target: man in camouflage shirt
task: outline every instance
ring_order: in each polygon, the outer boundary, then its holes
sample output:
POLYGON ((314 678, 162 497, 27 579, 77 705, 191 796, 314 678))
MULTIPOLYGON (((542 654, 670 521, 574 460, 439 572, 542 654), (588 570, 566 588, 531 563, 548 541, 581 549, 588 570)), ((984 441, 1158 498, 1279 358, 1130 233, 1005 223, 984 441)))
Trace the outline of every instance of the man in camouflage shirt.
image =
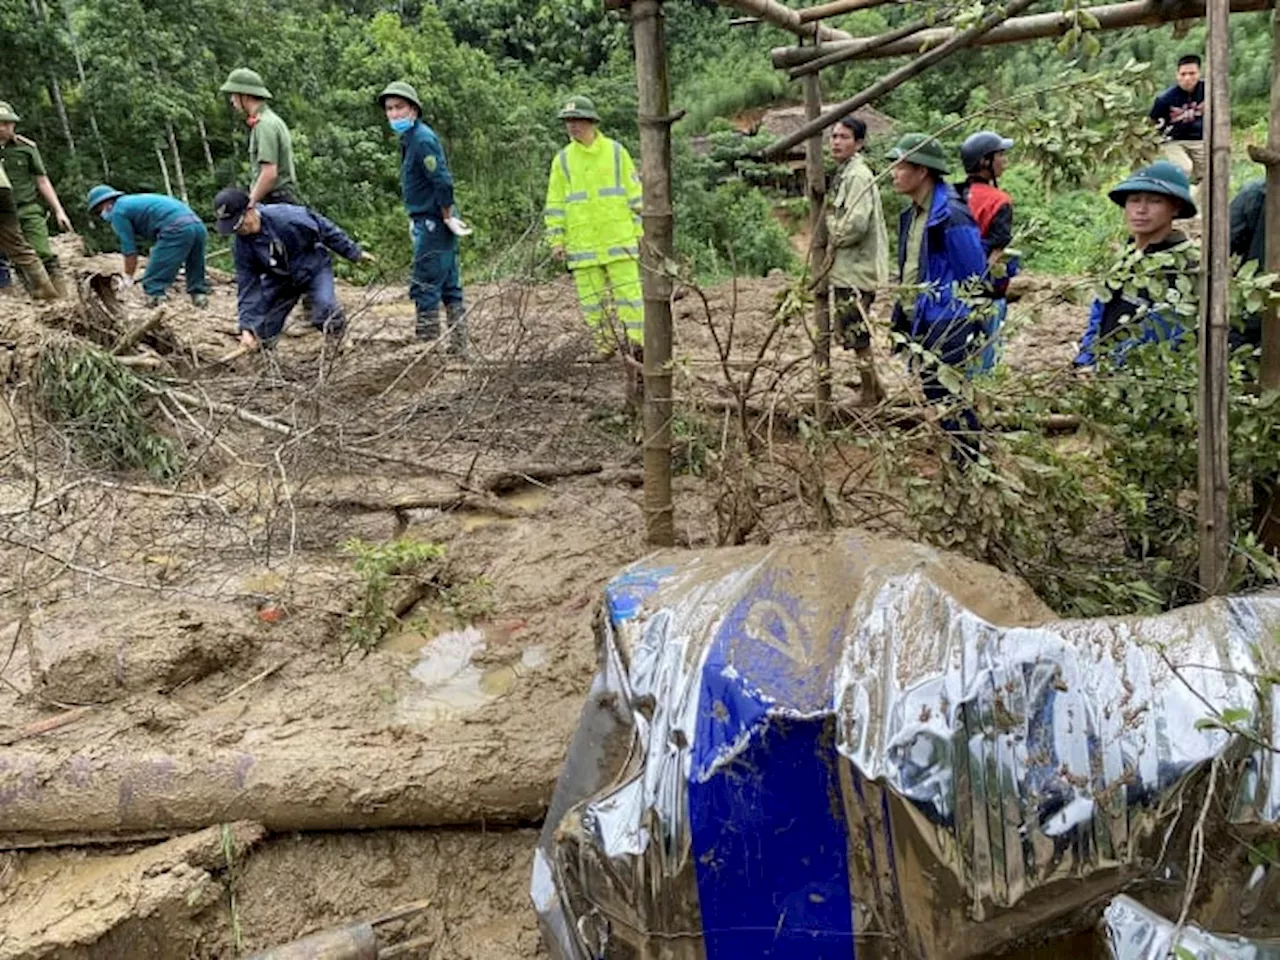
POLYGON ((46 215, 41 198, 53 213, 60 229, 71 233, 74 229, 49 178, 39 150, 35 142, 16 133, 16 125, 21 119, 9 103, 0 100, 0 160, 12 185, 12 195, 23 234, 40 259, 59 294, 65 296, 67 292, 65 279, 58 260, 51 248, 46 215))

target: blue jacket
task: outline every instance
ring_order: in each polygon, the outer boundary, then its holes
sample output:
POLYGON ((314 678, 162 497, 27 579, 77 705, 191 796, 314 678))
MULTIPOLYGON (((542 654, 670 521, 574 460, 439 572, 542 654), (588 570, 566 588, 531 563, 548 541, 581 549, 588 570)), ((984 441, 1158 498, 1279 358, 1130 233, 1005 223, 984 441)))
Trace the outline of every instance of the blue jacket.
POLYGON ((438 220, 442 218, 442 210, 454 204, 453 181, 441 142, 433 129, 419 119, 400 138, 401 162, 401 184, 404 203, 410 217, 415 219, 424 217, 438 220))
POLYGON ((139 239, 150 243, 155 241, 160 232, 170 227, 200 222, 199 218, 190 207, 171 197, 155 194, 135 194, 118 197, 115 201, 109 221, 120 242, 121 252, 127 256, 136 255, 139 251, 139 239))
POLYGON ((332 269, 329 249, 354 262, 360 260, 362 249, 330 220, 305 207, 285 204, 257 206, 261 219, 261 232, 250 236, 235 236, 234 248, 238 301, 239 329, 257 332, 272 305, 282 299, 298 296, 300 291, 307 289, 315 275, 332 269))
MULTIPOLYGON (((1144 291, 1138 291, 1136 301, 1125 297, 1121 290, 1111 289, 1106 299, 1095 299, 1092 303, 1088 322, 1074 364, 1078 366, 1092 366, 1099 358, 1099 341, 1111 341, 1117 331, 1123 328, 1127 335, 1115 340, 1109 354, 1113 364, 1123 366, 1129 352, 1139 345, 1169 340, 1178 343, 1186 331, 1180 322, 1167 320, 1159 313, 1151 309, 1152 303, 1144 291), (1148 311, 1136 325, 1128 323, 1145 306, 1148 311)), ((1186 236, 1174 231, 1165 240, 1150 245, 1142 252, 1146 255, 1162 252, 1186 242, 1186 236)))
MULTIPOLYGON (((944 364, 957 365, 965 361, 972 349, 970 341, 977 332, 976 325, 970 318, 970 307, 958 296, 957 287, 973 280, 981 281, 986 273, 986 256, 978 228, 968 208, 951 185, 940 181, 936 186, 926 226, 920 264, 920 283, 931 286, 917 297, 910 318, 900 304, 895 304, 892 322, 893 329, 910 337, 938 356, 944 364)), ((900 217, 898 247, 898 279, 902 282, 914 205, 909 205, 900 217)))

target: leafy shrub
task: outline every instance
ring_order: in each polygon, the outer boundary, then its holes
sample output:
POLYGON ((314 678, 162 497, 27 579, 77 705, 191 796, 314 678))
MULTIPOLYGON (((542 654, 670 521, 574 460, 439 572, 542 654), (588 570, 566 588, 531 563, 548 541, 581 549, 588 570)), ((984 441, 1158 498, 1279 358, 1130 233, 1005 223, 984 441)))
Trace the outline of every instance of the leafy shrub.
POLYGON ((349 648, 373 649, 383 637, 394 619, 395 611, 389 607, 389 590, 396 581, 407 578, 444 556, 445 549, 442 544, 401 538, 383 543, 370 543, 354 537, 342 545, 343 552, 354 557, 354 569, 360 583, 358 596, 347 618, 345 632, 349 648))

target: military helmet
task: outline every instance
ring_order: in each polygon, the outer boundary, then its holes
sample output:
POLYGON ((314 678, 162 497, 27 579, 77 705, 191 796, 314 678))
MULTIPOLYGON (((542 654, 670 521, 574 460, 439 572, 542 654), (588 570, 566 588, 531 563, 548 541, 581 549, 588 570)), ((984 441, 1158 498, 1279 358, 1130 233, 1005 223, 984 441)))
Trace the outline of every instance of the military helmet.
POLYGON ((582 119, 599 122, 600 118, 592 100, 583 96, 573 96, 567 100, 564 106, 558 113, 558 118, 562 120, 575 119, 582 119))
POLYGON ((1180 168, 1168 161, 1158 161, 1133 173, 1109 192, 1108 196, 1116 205, 1124 206, 1131 193, 1150 193, 1168 196, 1179 202, 1178 218, 1191 218, 1196 216, 1197 208, 1192 198, 1188 177, 1180 168))
POLYGON ((895 161, 901 160, 927 168, 941 174, 948 174, 949 166, 946 156, 941 144, 932 136, 922 133, 908 133, 900 138, 888 155, 889 159, 895 161))
POLYGON ((5 101, 0 101, 0 122, 19 122, 21 119, 9 102, 5 101))
POLYGON ((219 89, 219 93, 248 95, 264 99, 272 99, 272 94, 266 87, 260 75, 255 71, 248 68, 241 67, 232 70, 227 79, 219 89))
POLYGON ((411 103, 421 115, 422 111, 421 101, 415 88, 406 81, 398 80, 387 85, 377 97, 377 101, 380 106, 385 106, 386 97, 395 96, 411 103))
POLYGON ((107 185, 100 184, 92 188, 87 194, 87 206, 90 214, 96 213, 97 209, 107 202, 125 194, 107 185))
POLYGON ((989 155, 1011 149, 1014 145, 1014 141, 989 130, 972 134, 962 144, 960 154, 963 166, 967 173, 976 173, 981 169, 982 161, 989 155))

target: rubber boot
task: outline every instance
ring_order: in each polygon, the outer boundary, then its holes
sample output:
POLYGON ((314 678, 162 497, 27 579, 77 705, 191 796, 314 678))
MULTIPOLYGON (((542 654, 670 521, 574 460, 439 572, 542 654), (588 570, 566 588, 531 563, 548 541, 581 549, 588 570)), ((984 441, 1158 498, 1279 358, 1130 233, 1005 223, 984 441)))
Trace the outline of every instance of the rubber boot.
POLYGON ((29 293, 33 300, 42 301, 55 300, 59 298, 59 294, 42 263, 37 262, 33 265, 23 268, 23 273, 29 293))
POLYGON ((70 290, 65 273, 58 264, 54 263, 52 264, 46 264, 46 270, 50 281, 57 293, 59 297, 66 298, 70 296, 70 290))
POLYGON ((453 355, 465 361, 470 360, 467 313, 465 305, 460 302, 447 304, 446 309, 449 328, 449 341, 448 352, 453 355))
POLYGON ((418 341, 435 341, 440 335, 439 318, 439 308, 426 309, 419 307, 417 311, 415 333, 418 341))
POLYGON ((873 352, 869 346, 856 351, 856 356, 860 377, 860 406, 873 406, 881 402, 885 397, 885 392, 877 374, 873 352))

